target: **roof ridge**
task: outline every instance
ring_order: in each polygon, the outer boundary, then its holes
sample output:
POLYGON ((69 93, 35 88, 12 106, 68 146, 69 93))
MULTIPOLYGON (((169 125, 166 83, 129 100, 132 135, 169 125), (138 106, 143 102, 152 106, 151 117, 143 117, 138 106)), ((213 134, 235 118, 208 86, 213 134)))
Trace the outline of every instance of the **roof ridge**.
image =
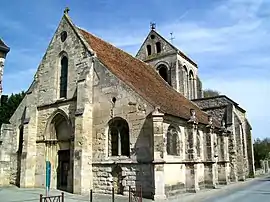
POLYGON ((81 32, 82 35, 88 43, 91 48, 96 52, 99 59, 108 69, 122 81, 132 88, 136 92, 152 105, 155 106, 160 106, 162 111, 168 114, 186 119, 190 119, 190 109, 195 109, 198 113, 199 120, 201 123, 208 124, 208 114, 202 110, 193 102, 186 98, 180 93, 176 91, 168 84, 161 78, 151 65, 144 62, 135 57, 121 49, 110 43, 105 41, 97 36, 81 28, 77 27, 81 32))
POLYGON ((191 63, 195 66, 197 67, 197 66, 196 62, 192 60, 189 56, 174 45, 170 42, 158 32, 155 30, 151 30, 154 32, 160 37, 164 40, 175 49, 179 52, 180 52, 180 56, 181 55, 191 63))
POLYGON ((86 30, 77 26, 76 26, 78 29, 83 31, 87 33, 92 35, 94 37, 98 39, 103 41, 105 43, 110 46, 112 46, 117 49, 124 53, 125 54, 126 54, 133 58, 134 59, 138 60, 139 61, 145 65, 147 65, 152 68, 152 66, 147 63, 146 63, 139 59, 135 57, 129 53, 118 47, 104 40, 96 35, 92 33, 90 33, 86 30))

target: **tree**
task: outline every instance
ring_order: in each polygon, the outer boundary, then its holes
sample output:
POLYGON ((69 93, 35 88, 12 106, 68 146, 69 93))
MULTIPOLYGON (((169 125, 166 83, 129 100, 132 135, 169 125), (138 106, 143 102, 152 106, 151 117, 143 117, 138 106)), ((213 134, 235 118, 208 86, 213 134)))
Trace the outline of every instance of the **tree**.
POLYGON ((220 92, 219 92, 215 90, 210 89, 206 89, 203 91, 203 95, 206 99, 208 97, 212 97, 220 95, 220 92))
POLYGON ((270 155, 270 138, 265 138, 262 140, 261 141, 258 137, 254 142, 253 146, 254 150, 254 153, 255 167, 258 168, 260 167, 260 160, 262 160, 269 159, 270 155))
POLYGON ((22 91, 21 93, 13 94, 12 93, 9 97, 5 96, 2 96, 1 100, 0 113, 0 126, 5 123, 9 123, 9 120, 19 105, 23 99, 25 95, 25 92, 22 91))

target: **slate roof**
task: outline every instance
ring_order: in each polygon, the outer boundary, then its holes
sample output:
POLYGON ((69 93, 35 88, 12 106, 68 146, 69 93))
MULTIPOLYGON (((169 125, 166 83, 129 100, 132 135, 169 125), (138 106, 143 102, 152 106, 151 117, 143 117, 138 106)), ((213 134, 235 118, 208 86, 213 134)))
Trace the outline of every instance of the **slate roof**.
POLYGON ((3 52, 8 53, 10 49, 0 38, 0 51, 5 51, 3 52))
MULTIPOLYGON (((84 30, 80 28, 77 28, 87 43, 88 43, 92 50, 96 52, 98 58, 110 71, 131 88, 140 95, 147 101, 154 106, 159 106, 162 112, 168 114, 186 119, 187 121, 190 117, 190 110, 194 109, 199 122, 206 124, 208 123, 208 117, 207 113, 203 112, 199 107, 186 98, 181 94, 176 91, 163 80, 154 69, 153 67, 136 58, 116 47, 108 43, 84 30)), ((214 124, 219 127, 221 125, 216 121, 214 119, 214 124)))

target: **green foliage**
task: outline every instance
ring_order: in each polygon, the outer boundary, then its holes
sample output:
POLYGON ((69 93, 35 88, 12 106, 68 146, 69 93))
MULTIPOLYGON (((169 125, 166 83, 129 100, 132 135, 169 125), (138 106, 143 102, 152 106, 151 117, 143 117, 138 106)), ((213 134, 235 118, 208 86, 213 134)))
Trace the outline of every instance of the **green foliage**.
POLYGON ((255 140, 253 145, 254 149, 254 153, 255 167, 258 168, 260 167, 260 160, 270 159, 270 138, 265 138, 262 140, 258 138, 258 139, 255 140))
POLYGON ((204 98, 217 96, 221 94, 218 92, 218 91, 210 89, 205 89, 204 91, 203 89, 203 94, 204 98))
POLYGON ((7 99, 3 100, 2 101, 0 108, 0 126, 5 123, 9 123, 9 120, 19 105, 23 99, 25 95, 25 92, 21 91, 23 92, 16 94, 11 94, 7 99))

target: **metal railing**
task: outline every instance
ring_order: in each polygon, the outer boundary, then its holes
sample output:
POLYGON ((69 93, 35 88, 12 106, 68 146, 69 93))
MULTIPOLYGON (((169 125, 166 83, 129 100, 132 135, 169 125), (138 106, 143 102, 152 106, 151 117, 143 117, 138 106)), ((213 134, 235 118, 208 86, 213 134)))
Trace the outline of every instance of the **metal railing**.
POLYGON ((61 195, 53 196, 43 196, 41 193, 40 196, 40 202, 64 202, 64 194, 62 191, 61 195))
MULTIPOLYGON (((139 185, 136 190, 132 189, 130 185, 129 187, 128 196, 128 202, 142 202, 142 187, 143 186, 139 185)), ((111 201, 114 202, 115 202, 115 192, 114 188, 112 188, 111 201)), ((93 191, 91 188, 90 192, 89 201, 92 202, 93 202, 93 191)))
POLYGON ((129 202, 142 202, 142 186, 139 186, 138 190, 134 190, 130 187, 132 186, 129 186, 129 202))

